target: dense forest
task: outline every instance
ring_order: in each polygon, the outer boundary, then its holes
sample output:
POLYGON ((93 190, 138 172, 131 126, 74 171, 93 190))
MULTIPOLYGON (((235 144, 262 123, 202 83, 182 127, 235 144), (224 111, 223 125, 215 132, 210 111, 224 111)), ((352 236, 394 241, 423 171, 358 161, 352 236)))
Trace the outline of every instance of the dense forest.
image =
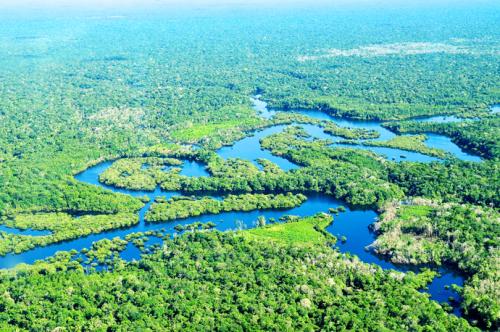
MULTIPOLYGON (((365 265, 354 258, 344 258, 324 245, 314 246, 314 238, 282 242, 271 241, 257 232, 248 234, 196 232, 165 242, 161 251, 145 256, 137 263, 125 264, 119 258, 113 260, 111 271, 104 273, 86 273, 80 264, 70 260, 71 254, 61 254, 52 262, 42 263, 1 274, 0 291, 4 294, 0 301, 0 327, 8 331, 13 325, 22 329, 51 330, 61 326, 74 330, 142 329, 163 330, 207 329, 226 330, 258 329, 269 330, 316 330, 320 329, 389 330, 424 330, 428 329, 472 331, 465 320, 450 315, 417 290, 426 283, 427 274, 392 275, 372 266, 365 265)), ((108 243, 100 245, 108 251, 120 249, 124 244, 108 243)))
POLYGON ((426 132, 443 134, 449 136, 461 146, 466 149, 470 150, 482 155, 486 158, 491 159, 498 159, 500 156, 500 148, 498 138, 498 134, 500 130, 500 121, 498 117, 489 116, 478 120, 473 120, 451 123, 430 123, 404 122, 385 124, 388 128, 399 133, 422 133, 426 132))
POLYGON ((338 199, 350 209, 377 211, 381 215, 373 227, 377 238, 368 250, 414 268, 415 273, 386 270, 339 251, 337 239, 326 230, 342 209, 302 219, 292 216, 277 220, 255 219, 255 229, 218 232, 215 223, 176 225, 177 234, 139 233, 95 242, 82 251, 65 251, 45 260, 0 271, 0 330, 78 330, 383 330, 440 331, 497 330, 500 326, 498 249, 500 245, 499 209, 500 203, 500 113, 491 111, 492 106, 500 103, 500 31, 498 27, 498 5, 489 5, 401 9, 341 8, 180 9, 171 11, 103 13, 85 12, 57 13, 0 11, 0 259, 75 240, 142 224, 176 223, 181 219, 219 213, 293 209, 307 203, 309 194, 338 199), (423 290, 434 276, 435 266, 452 266, 465 275, 465 285, 457 288, 463 318, 453 315, 448 305, 431 300, 423 290), (218 150, 264 129, 281 128, 256 142, 265 151, 294 165, 289 171, 269 159, 223 158, 218 150), (462 149, 482 158, 479 162, 464 161, 425 142, 428 134, 442 134, 462 149), (398 162, 373 151, 369 147, 390 148, 433 156, 433 162, 398 162), (83 171, 109 161, 93 185, 77 179, 83 171), (359 122, 359 126, 347 127, 323 117, 313 117, 313 112, 359 122), (182 173, 188 162, 203 166, 203 175, 191 176, 182 173), (251 101, 256 94, 274 113, 266 117, 251 101), (374 121, 398 136, 385 140, 371 125, 374 121), (133 246, 143 254, 130 262, 119 255, 133 246), (431 116, 454 116, 458 121, 421 121, 431 116), (306 131, 309 125, 319 130, 327 139, 314 138, 306 131), (146 246, 150 239, 161 239, 162 245, 146 246))
POLYGON ((498 229, 500 225, 500 215, 497 210, 464 204, 447 203, 443 204, 420 198, 415 198, 410 204, 400 206, 392 204, 387 205, 380 221, 374 224, 374 228, 380 235, 372 246, 376 252, 389 256, 395 262, 416 264, 429 263, 441 265, 446 263, 455 265, 461 270, 472 276, 466 284, 462 291, 467 310, 471 316, 487 317, 488 327, 492 324, 498 326, 498 312, 499 308, 498 299, 500 290, 496 285, 500 278, 500 273, 498 269, 499 252, 496 244, 498 240, 498 229))

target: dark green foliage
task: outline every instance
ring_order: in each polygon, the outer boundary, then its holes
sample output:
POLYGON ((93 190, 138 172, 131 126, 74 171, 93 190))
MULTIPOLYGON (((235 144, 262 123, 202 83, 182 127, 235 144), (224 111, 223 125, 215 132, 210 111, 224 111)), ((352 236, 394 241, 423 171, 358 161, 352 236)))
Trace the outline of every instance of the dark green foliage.
POLYGON ((50 234, 41 236, 21 235, 0 231, 0 257, 10 252, 20 253, 34 248, 38 246, 46 246, 55 243, 65 241, 122 227, 128 227, 138 223, 139 219, 135 212, 100 215, 85 215, 77 218, 65 213, 43 213, 33 214, 29 213, 19 214, 12 218, 5 217, 1 219, 2 224, 15 228, 22 229, 49 230, 50 234))
POLYGON ((498 314, 500 310, 498 282, 500 281, 500 272, 498 268, 498 262, 500 258, 500 215, 497 210, 472 205, 454 204, 437 204, 421 199, 417 199, 410 205, 395 206, 389 205, 379 221, 374 225, 379 235, 372 247, 377 253, 387 255, 392 261, 400 263, 425 264, 452 264, 466 274, 470 276, 461 292, 464 298, 462 306, 468 316, 478 320, 482 326, 492 330, 497 330, 500 325, 498 314))
MULTIPOLYGON (((229 112, 223 110, 248 110, 251 95, 258 92, 274 106, 325 107, 333 113, 364 118, 392 119, 444 113, 484 114, 489 105, 499 100, 498 80, 499 62, 495 54, 495 10, 449 8, 445 10, 419 11, 415 15, 405 11, 391 17, 392 26, 380 24, 380 11, 349 12, 326 10, 293 11, 283 9, 280 14, 261 12, 250 15, 234 12, 211 16, 208 21, 196 16, 171 14, 172 19, 156 16, 139 17, 132 25, 118 20, 103 27, 93 20, 52 17, 38 21, 39 26, 16 19, 2 19, 0 30, 4 32, 0 52, 1 83, 0 88, 0 210, 22 209, 67 210, 105 212, 100 207, 90 205, 103 202, 102 191, 72 182, 72 175, 97 159, 134 153, 142 147, 160 143, 179 130, 242 120, 247 125, 252 116, 248 111, 229 112), (372 57, 343 57, 321 58, 316 61, 298 61, 301 56, 325 54, 332 48, 351 50, 368 45, 401 43, 409 40, 448 44, 471 51, 463 53, 437 53, 372 57), (37 36, 51 36, 49 50, 39 38, 16 39, 27 34, 37 36), (67 38, 64 32, 73 29, 81 32, 78 38, 67 38), (410 26, 411 34, 399 34, 410 26), (72 197, 81 195, 77 202, 72 197)), ((220 132, 217 144, 234 140, 236 136, 233 130, 226 139, 227 132, 220 132)), ((483 138, 471 133, 475 145, 479 148, 483 138)), ((114 206, 113 210, 126 208, 128 201, 114 206)), ((263 121, 252 123, 247 129, 264 125, 263 121)), ((474 125, 487 130, 489 122, 474 125)))
POLYGON ((388 123, 385 126, 398 133, 422 133, 431 132, 445 135, 449 137, 460 146, 467 150, 472 151, 488 159, 500 159, 500 140, 498 139, 500 131, 500 117, 493 117, 476 120, 467 120, 457 123, 437 123, 415 122, 388 123))
POLYGON ((402 188, 408 196, 422 196, 439 199, 488 205, 500 206, 500 196, 498 195, 500 186, 500 174, 497 162, 471 163, 456 161, 454 162, 423 164, 415 163, 402 163, 398 165, 390 165, 389 170, 389 180, 402 188))
POLYGON ((269 195, 261 194, 228 195, 222 202, 208 197, 197 199, 186 197, 175 197, 164 203, 153 203, 147 212, 145 218, 146 222, 161 222, 206 214, 217 214, 222 212, 237 211, 249 211, 258 209, 262 210, 267 209, 284 209, 298 206, 304 202, 307 198, 301 194, 293 194, 290 193, 286 194, 269 195))
POLYGON ((161 251, 144 257, 140 262, 124 265, 117 262, 111 272, 85 274, 78 264, 68 261, 68 255, 61 254, 51 263, 39 263, 32 267, 1 273, 0 278, 0 328, 39 331, 52 330, 60 326, 73 330, 125 329, 182 330, 314 330, 322 329, 388 330, 472 330, 465 320, 449 315, 439 306, 417 290, 425 283, 426 275, 416 276, 411 273, 400 278, 365 265, 355 260, 346 260, 327 247, 302 248, 247 240, 238 234, 204 233, 195 232, 173 240, 168 240, 161 251))
MULTIPOLYGON (((28 216, 30 227, 52 229, 56 234, 35 239, 1 233, 0 252, 21 251, 33 247, 135 223, 135 214, 145 201, 77 182, 73 175, 100 161, 121 158, 149 158, 151 168, 141 171, 142 160, 137 163, 120 162, 100 179, 108 184, 135 189, 161 188, 195 194, 204 191, 232 194, 325 192, 352 205, 378 207, 389 201, 417 195, 449 201, 499 206, 498 118, 486 115, 491 104, 499 102, 498 8, 449 6, 440 9, 342 10, 308 8, 244 11, 228 10, 143 14, 134 11, 119 19, 71 13, 28 19, 0 12, 0 213, 7 224, 28 216), (250 96, 258 93, 274 107, 321 109, 329 114, 364 119, 401 120, 440 114, 456 114, 481 120, 458 124, 393 123, 390 129, 412 132, 437 132, 450 136, 455 142, 492 160, 477 164, 455 161, 442 164, 391 163, 369 152, 330 148, 325 141, 305 141, 297 128, 262 140, 263 147, 304 167, 287 173, 262 160, 263 172, 249 162, 238 160, 223 161, 215 155, 214 149, 274 123, 318 123, 311 119, 283 113, 267 121, 251 108, 250 96), (178 163, 166 157, 204 161, 212 177, 189 178, 178 175, 178 163), (399 53, 360 55, 368 47, 385 50, 403 49, 399 53), (425 52, 404 53, 413 44, 422 41, 425 52), (198 142, 203 149, 195 152, 181 144, 198 142), (69 215, 85 215, 83 226, 69 215), (164 173, 159 167, 169 164, 175 167, 164 173), (172 140, 180 145, 172 150, 172 140), (116 222, 114 216, 127 216, 116 222)), ((392 275, 336 255, 328 248, 298 248, 251 242, 233 234, 193 234, 168 242, 165 248, 137 263, 127 265, 118 259, 112 272, 85 274, 81 266, 62 253, 52 262, 0 273, 0 330, 183 330, 359 330, 466 331, 470 328, 465 321, 449 315, 419 291, 425 277, 392 275)), ((495 285, 490 267, 475 274, 464 290, 464 306, 485 320, 492 321, 490 291, 495 285)), ((467 218, 446 225, 443 219, 435 226, 445 232, 453 225, 463 236, 457 244, 472 242, 481 258, 490 242, 480 243, 489 224, 468 228, 467 218)), ((91 248, 92 264, 113 259, 125 243, 112 239, 91 248)), ((350 139, 374 138, 373 131, 343 129, 321 121, 325 131, 350 139)), ((468 255, 467 269, 480 263, 468 255)), ((144 245, 145 237, 133 238, 138 246, 144 245)), ((468 215, 459 210, 457 216, 468 215)))

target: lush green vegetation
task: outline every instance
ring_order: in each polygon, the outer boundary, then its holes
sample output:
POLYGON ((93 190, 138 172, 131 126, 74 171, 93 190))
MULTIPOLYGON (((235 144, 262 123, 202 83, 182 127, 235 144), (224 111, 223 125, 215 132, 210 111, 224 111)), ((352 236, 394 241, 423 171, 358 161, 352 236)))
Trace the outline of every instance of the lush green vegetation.
MULTIPOLYGON (((309 221, 284 224, 295 228, 291 231, 280 230, 280 238, 287 238, 286 243, 271 241, 255 230, 251 235, 236 233, 190 233, 165 242, 162 249, 153 254, 144 256, 140 262, 125 264, 115 257, 109 272, 85 274, 80 264, 70 260, 71 253, 61 253, 51 261, 0 273, 0 290, 3 295, 0 299, 0 326, 2 330, 52 330, 61 325, 73 330, 125 329, 182 330, 217 329, 226 330, 255 329, 272 330, 276 329, 311 330, 324 329, 387 330, 422 330, 431 329, 468 331, 472 329, 465 320, 449 315, 437 304, 418 291, 428 280, 428 274, 391 274, 353 259, 346 259, 325 245, 301 247, 292 244, 304 242, 304 237, 284 235, 301 231, 317 222, 309 221)), ((112 252, 123 247, 124 243, 117 239, 93 247, 91 256, 103 259, 112 252)))
MULTIPOLYGON (((336 113, 366 118, 400 118, 443 113, 485 113, 489 105, 498 101, 500 91, 497 85, 498 60, 491 50, 496 48, 492 28, 496 19, 489 11, 457 9, 443 13, 418 11, 418 15, 395 15, 392 27, 380 26, 378 12, 368 11, 364 13, 308 10, 299 13, 306 25, 290 26, 298 17, 296 12, 284 10, 270 19, 263 13, 248 16, 242 13, 224 14, 212 18, 214 25, 193 17, 170 21, 168 26, 162 17, 138 19, 139 25, 125 26, 119 21, 103 31, 92 28, 96 21, 58 17, 40 19, 37 29, 18 20, 2 20, 1 70, 3 82, 0 86, 1 104, 0 160, 1 178, 0 210, 102 211, 106 201, 120 209, 131 203, 131 198, 118 202, 116 196, 72 180, 73 174, 98 159, 133 153, 144 147, 157 144, 169 137, 191 141, 181 134, 189 121, 194 128, 238 121, 238 127, 246 125, 251 118, 249 96, 257 91, 274 106, 327 107, 342 110, 336 113), (383 43, 402 43, 411 39, 445 43, 467 51, 367 57, 359 56, 340 56, 308 61, 297 61, 301 56, 324 52, 331 48, 353 49, 379 41, 378 36, 385 36, 383 43), (47 50, 42 39, 14 39, 12 35, 52 35, 52 49, 47 50), (86 32, 69 42, 63 32, 71 28, 86 32), (413 25, 411 36, 400 36, 397 27, 413 25), (247 29, 254 29, 258 21, 262 34, 246 34, 247 29), (240 118, 227 111, 227 107, 239 110, 240 118), (354 33, 353 25, 362 27, 362 35, 354 33), (464 19, 464 15, 474 15, 480 19, 464 19), (475 21, 473 29, 465 22, 475 21), (31 28, 39 33, 29 34, 31 28), (453 40, 459 34, 462 40, 453 40)), ((481 130, 488 130, 489 123, 481 122, 481 130)), ((479 142, 482 136, 471 134, 479 142)))
POLYGON ((323 128, 325 132, 330 134, 336 136, 342 137, 348 139, 371 139, 379 137, 379 133, 375 131, 361 128, 356 128, 342 127, 338 125, 331 121, 325 120, 321 120, 309 117, 298 113, 290 112, 277 112, 275 116, 271 119, 273 124, 314 124, 319 126, 323 128))
POLYGON ((279 223, 274 223, 266 226, 265 220, 261 221, 262 225, 260 227, 249 230, 242 233, 246 238, 253 239, 260 241, 272 241, 281 244, 297 246, 311 246, 324 245, 329 242, 335 242, 335 238, 325 231, 324 230, 332 221, 331 216, 325 215, 319 215, 317 216, 311 217, 279 223))
POLYGON ((211 222, 203 223, 199 222, 195 222, 195 223, 184 225, 177 225, 173 228, 177 231, 180 232, 188 230, 191 231, 200 230, 204 230, 213 229, 216 225, 215 223, 211 222))
POLYGON ((444 151, 439 149, 429 147, 424 143, 427 138, 425 135, 410 135, 406 136, 396 136, 390 140, 384 141, 365 141, 361 142, 355 141, 342 141, 342 143, 355 144, 360 144, 366 146, 376 146, 394 148, 400 149, 402 150, 413 151, 432 156, 442 158, 450 157, 451 156, 444 151))
POLYGON ((324 131, 329 134, 336 136, 342 137, 348 139, 371 139, 379 137, 379 133, 371 130, 358 128, 349 128, 341 127, 332 122, 324 121, 323 123, 324 131))
POLYGON ((173 130, 171 134, 172 138, 180 142, 198 143, 199 142, 215 147, 233 142, 235 139, 243 137, 243 131, 257 128, 263 125, 263 120, 256 116, 255 111, 249 107, 237 106, 235 107, 223 107, 218 110, 221 116, 217 121, 213 122, 209 121, 202 123, 183 122, 179 127, 173 130))
POLYGON ((423 199, 415 199, 411 205, 388 205, 379 222, 375 224, 375 229, 380 235, 372 246, 377 253, 387 255, 395 262, 416 264, 429 263, 441 265, 446 263, 454 265, 472 277, 467 281, 462 292, 464 299, 462 306, 469 316, 478 317, 483 325, 494 330, 498 329, 500 322, 500 294, 497 285, 500 279, 500 272, 498 268, 500 241, 500 215, 497 210, 470 205, 450 204, 439 204, 423 199))
POLYGON ((18 253, 32 249, 38 246, 45 246, 50 244, 72 239, 113 229, 134 225, 139 221, 136 213, 122 213, 107 215, 85 215, 77 217, 64 213, 44 213, 32 214, 27 213, 23 214, 19 214, 12 218, 4 217, 1 223, 14 228, 23 229, 46 230, 52 231, 49 235, 42 235, 38 236, 14 234, 0 231, 0 257, 11 252, 18 253))
MULTIPOLYGON (((161 166, 142 169, 141 165, 145 164, 148 158, 117 161, 100 177, 108 184, 133 189, 153 190, 158 183, 164 190, 175 190, 187 193, 209 192, 222 193, 252 193, 323 192, 345 200, 352 205, 369 206, 380 206, 385 200, 403 197, 401 190, 388 182, 388 174, 384 162, 373 154, 365 151, 355 151, 347 149, 330 149, 327 141, 303 141, 304 134, 299 127, 290 127, 284 132, 267 137, 260 143, 274 154, 282 156, 304 167, 285 173, 271 163, 260 160, 263 167, 262 171, 249 161, 237 159, 224 160, 213 151, 205 149, 182 153, 175 152, 175 157, 190 158, 206 164, 211 177, 190 177, 179 175, 176 168, 164 172, 161 166)), ((164 152, 163 158, 172 157, 172 153, 164 152)), ((147 154, 155 152, 143 152, 147 154)))
MULTIPOLYGON (((152 190, 158 186, 188 194, 234 195, 221 202, 207 198, 154 203, 148 217, 152 221, 219 211, 294 206, 304 201, 303 194, 323 192, 351 205, 376 208, 418 195, 441 204, 404 209, 381 231, 380 252, 387 246, 395 260, 455 264, 471 276, 462 291, 466 313, 485 328, 498 329, 498 236, 497 210, 499 206, 499 118, 487 110, 500 100, 498 82, 499 62, 498 7, 472 7, 342 10, 322 8, 158 12, 147 16, 135 11, 122 17, 65 12, 63 16, 36 13, 37 19, 0 12, 0 223, 22 229, 48 230, 51 234, 38 236, 0 232, 0 255, 4 255, 137 223, 137 213, 144 201, 77 181, 73 175, 104 160, 117 160, 99 179, 107 185, 137 190, 152 190), (286 173, 270 161, 259 160, 262 170, 249 161, 220 159, 215 149, 248 135, 251 131, 279 124, 317 124, 326 132, 352 141, 378 137, 375 131, 347 128, 291 112, 279 112, 271 119, 263 119, 251 107, 250 96, 258 94, 273 107, 289 110, 299 107, 357 119, 398 120, 385 125, 393 131, 419 135, 375 143, 442 156, 422 145, 422 134, 429 132, 447 135, 459 145, 488 159, 476 164, 452 160, 441 163, 392 163, 371 152, 329 147, 330 141, 308 140, 299 126, 262 139, 262 147, 302 167, 286 173), (187 177, 178 173, 182 161, 193 160, 206 164, 210 177, 187 177), (431 123, 407 121, 417 117, 452 113, 472 120, 459 123, 431 123)), ((178 231, 192 230, 137 263, 125 263, 117 255, 130 242, 145 250, 146 237, 163 234, 143 234, 100 242, 89 247, 83 267, 66 252, 49 261, 0 272, 0 330, 131 330, 135 329, 222 330, 472 330, 467 321, 452 316, 418 291, 431 277, 431 273, 411 274, 389 273, 334 252, 324 244, 332 241, 321 230, 330 218, 315 218, 270 225, 259 219, 260 227, 247 233, 227 234, 206 231, 212 227, 193 224, 178 231), (96 272, 91 268, 106 264, 108 271, 96 272)))
POLYGON ((496 159, 500 158, 500 144, 498 137, 500 130, 500 117, 491 117, 478 120, 472 120, 460 122, 444 123, 410 122, 388 123, 384 125, 394 131, 400 133, 420 133, 431 132, 445 135, 451 137, 454 142, 465 149, 473 152, 489 159, 496 159))
POLYGON ((181 169, 175 168, 165 172, 165 167, 183 165, 181 160, 170 158, 162 158, 149 157, 145 158, 132 158, 120 159, 113 163, 114 164, 99 176, 99 181, 106 184, 133 190, 154 190, 160 182, 169 177, 169 174, 175 174, 181 169))
POLYGON ((222 212, 237 211, 249 211, 259 209, 284 209, 299 206, 308 198, 301 194, 289 194, 267 195, 261 194, 229 195, 221 201, 206 197, 201 199, 186 197, 174 197, 167 201, 160 200, 152 204, 150 208, 146 213, 145 220, 149 222, 159 222, 185 218, 205 214, 217 214, 222 212))
POLYGON ((471 163, 456 161, 452 162, 424 164, 414 163, 405 163, 389 166, 389 180, 397 185, 404 190, 406 195, 411 196, 423 196, 446 201, 470 203, 485 205, 491 205, 498 207, 500 203, 500 198, 498 194, 498 189, 500 186, 500 175, 498 162, 471 163))
POLYGON ((112 239, 105 239, 95 242, 89 250, 83 250, 85 255, 87 259, 85 263, 90 264, 96 266, 100 264, 110 263, 113 258, 119 258, 119 253, 125 249, 129 241, 118 238, 114 238, 112 239))

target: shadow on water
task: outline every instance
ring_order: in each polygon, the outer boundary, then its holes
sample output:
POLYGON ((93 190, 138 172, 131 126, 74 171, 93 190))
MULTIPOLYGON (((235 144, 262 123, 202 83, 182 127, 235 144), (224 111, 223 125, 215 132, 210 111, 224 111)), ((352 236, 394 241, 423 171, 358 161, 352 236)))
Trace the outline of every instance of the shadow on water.
POLYGON ((261 95, 257 95, 251 98, 251 100, 254 108, 259 114, 259 115, 266 119, 270 119, 276 112, 272 110, 267 107, 267 103, 263 101, 260 99, 261 95))

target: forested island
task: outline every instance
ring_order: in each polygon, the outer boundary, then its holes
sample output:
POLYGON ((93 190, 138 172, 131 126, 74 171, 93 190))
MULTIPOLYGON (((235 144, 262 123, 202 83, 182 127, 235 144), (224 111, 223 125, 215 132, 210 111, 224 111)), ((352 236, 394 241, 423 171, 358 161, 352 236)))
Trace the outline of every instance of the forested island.
POLYGON ((315 330, 342 331, 497 331, 500 327, 500 100, 500 6, 488 1, 480 5, 465 3, 450 8, 439 4, 379 7, 353 5, 230 7, 73 9, 47 11, 7 8, 0 13, 0 331, 16 331, 315 330))

